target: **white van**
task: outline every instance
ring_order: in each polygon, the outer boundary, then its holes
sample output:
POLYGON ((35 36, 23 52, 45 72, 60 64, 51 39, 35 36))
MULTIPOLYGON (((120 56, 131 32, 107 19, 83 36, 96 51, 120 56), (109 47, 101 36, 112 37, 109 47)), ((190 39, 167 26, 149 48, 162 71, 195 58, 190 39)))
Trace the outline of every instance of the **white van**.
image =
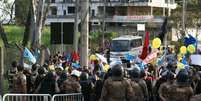
POLYGON ((139 55, 139 53, 141 53, 143 45, 142 47, 142 37, 140 36, 125 35, 125 36, 118 37, 113 39, 111 44, 110 53, 110 57, 113 58, 125 58, 125 55, 128 54, 135 55, 139 55))

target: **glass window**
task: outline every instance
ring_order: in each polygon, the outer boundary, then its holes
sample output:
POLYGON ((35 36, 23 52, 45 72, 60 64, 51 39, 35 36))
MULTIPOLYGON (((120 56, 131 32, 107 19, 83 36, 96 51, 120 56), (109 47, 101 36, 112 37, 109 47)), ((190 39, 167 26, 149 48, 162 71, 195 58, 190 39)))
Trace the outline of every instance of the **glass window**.
POLYGON ((57 15, 57 7, 52 7, 51 10, 52 15, 57 15))
POLYGON ((66 10, 63 10, 63 15, 66 15, 66 10))
POLYGON ((129 41, 127 40, 113 40, 112 43, 111 47, 111 51, 118 52, 125 51, 129 51, 130 49, 129 41))
POLYGON ((132 48, 136 48, 142 46, 142 40, 140 39, 136 39, 131 41, 131 46, 132 48))
POLYGON ((75 12, 75 7, 68 7, 68 14, 74 14, 75 12))

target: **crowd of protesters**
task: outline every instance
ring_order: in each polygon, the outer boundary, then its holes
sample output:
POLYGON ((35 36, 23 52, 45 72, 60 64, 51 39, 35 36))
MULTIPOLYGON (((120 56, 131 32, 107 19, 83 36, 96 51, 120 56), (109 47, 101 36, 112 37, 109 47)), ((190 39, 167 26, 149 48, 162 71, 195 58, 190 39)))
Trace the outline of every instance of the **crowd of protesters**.
POLYGON ((169 63, 168 61, 166 65, 159 67, 152 64, 148 64, 143 70, 131 65, 130 69, 125 69, 127 65, 116 64, 112 65, 107 69, 103 69, 105 66, 101 65, 99 60, 94 60, 90 67, 78 67, 73 65, 73 61, 74 63, 78 62, 72 58, 67 58, 64 54, 58 53, 53 56, 50 56, 49 60, 45 62, 45 64, 41 66, 37 64, 32 65, 32 69, 26 69, 21 66, 15 61, 12 62, 12 66, 9 70, 8 74, 9 84, 9 89, 10 93, 37 94, 52 94, 50 95, 59 94, 82 93, 85 101, 201 101, 201 76, 200 67, 196 66, 192 66, 187 72, 184 68, 178 72, 178 74, 176 70, 177 66, 175 62, 169 63))

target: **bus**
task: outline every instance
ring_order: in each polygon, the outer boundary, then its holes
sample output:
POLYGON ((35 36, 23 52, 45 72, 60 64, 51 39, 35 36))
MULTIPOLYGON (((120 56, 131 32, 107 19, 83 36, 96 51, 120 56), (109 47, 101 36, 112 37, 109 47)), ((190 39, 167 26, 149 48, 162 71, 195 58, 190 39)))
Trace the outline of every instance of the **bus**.
POLYGON ((122 59, 122 58, 124 59, 126 54, 137 55, 139 55, 141 53, 143 45, 142 47, 142 37, 140 36, 124 35, 126 36, 121 36, 113 39, 111 43, 110 52, 110 58, 115 59, 113 58, 118 58, 122 59))

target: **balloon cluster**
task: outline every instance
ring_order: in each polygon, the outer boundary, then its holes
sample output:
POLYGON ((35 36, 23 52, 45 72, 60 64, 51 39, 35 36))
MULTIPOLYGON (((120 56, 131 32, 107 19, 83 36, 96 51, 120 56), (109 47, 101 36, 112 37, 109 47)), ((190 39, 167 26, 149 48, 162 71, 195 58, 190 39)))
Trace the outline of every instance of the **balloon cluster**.
POLYGON ((180 53, 182 54, 186 54, 188 52, 192 54, 196 51, 196 49, 194 45, 193 44, 189 44, 191 45, 188 45, 188 47, 184 46, 181 46, 180 49, 180 53))

